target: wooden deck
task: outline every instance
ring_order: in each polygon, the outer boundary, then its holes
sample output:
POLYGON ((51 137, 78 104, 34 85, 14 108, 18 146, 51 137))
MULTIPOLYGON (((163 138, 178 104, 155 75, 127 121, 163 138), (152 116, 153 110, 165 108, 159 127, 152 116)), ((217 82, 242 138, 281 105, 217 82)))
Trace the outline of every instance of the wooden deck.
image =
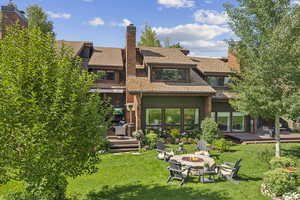
MULTIPOLYGON (((262 135, 251 133, 223 133, 224 137, 238 143, 245 144, 249 144, 268 143, 275 143, 275 139, 272 137, 268 135, 262 135)), ((294 133, 286 132, 282 132, 280 136, 281 140, 281 142, 285 143, 290 142, 300 142, 300 133, 294 133)))

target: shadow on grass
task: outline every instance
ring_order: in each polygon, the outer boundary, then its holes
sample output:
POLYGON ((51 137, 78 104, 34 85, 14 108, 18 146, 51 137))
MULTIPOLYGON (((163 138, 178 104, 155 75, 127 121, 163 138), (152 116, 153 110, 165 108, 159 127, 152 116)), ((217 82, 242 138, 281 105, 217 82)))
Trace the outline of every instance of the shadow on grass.
POLYGON ((288 149, 282 149, 282 155, 285 156, 289 157, 300 158, 300 146, 293 146, 295 147, 291 147, 288 149))
POLYGON ((195 189, 184 186, 180 187, 181 186, 169 186, 151 185, 147 186, 143 185, 137 185, 117 186, 114 187, 104 186, 101 191, 97 192, 91 192, 87 194, 86 200, 149 200, 160 199, 169 200, 167 199, 174 200, 179 200, 184 199, 188 200, 192 199, 211 200, 229 200, 230 198, 226 191, 214 191, 207 189, 195 189))

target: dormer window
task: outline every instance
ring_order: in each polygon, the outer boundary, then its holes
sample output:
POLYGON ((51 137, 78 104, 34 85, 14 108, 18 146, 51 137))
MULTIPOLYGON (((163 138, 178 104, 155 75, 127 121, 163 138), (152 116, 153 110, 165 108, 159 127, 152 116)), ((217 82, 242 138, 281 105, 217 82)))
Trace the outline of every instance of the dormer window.
POLYGON ((114 81, 116 80, 116 76, 115 71, 106 70, 90 69, 89 71, 94 73, 95 75, 96 73, 96 81, 114 81))
POLYGON ((152 68, 151 73, 151 79, 152 81, 163 82, 188 82, 189 78, 189 69, 173 68, 152 68))
POLYGON ((219 76, 208 76, 207 79, 208 84, 215 87, 224 87, 228 86, 229 81, 230 81, 229 77, 219 76))

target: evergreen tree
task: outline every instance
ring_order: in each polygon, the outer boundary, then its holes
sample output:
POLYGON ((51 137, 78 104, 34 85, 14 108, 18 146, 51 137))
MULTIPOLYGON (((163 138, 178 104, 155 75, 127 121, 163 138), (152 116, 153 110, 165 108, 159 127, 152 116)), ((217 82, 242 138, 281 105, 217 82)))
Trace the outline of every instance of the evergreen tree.
POLYGON ((161 47, 161 45, 160 41, 157 36, 156 32, 150 27, 152 26, 146 25, 143 31, 141 36, 140 41, 138 44, 138 46, 155 47, 161 47))

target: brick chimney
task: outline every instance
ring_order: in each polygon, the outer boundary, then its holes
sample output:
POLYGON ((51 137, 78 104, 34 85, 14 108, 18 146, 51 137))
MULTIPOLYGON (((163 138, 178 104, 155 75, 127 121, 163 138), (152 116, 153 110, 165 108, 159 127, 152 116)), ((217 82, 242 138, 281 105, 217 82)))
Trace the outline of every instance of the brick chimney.
POLYGON ((233 49, 232 51, 231 47, 228 51, 228 64, 230 68, 236 71, 240 71, 240 64, 238 58, 237 58, 235 53, 233 49))
POLYGON ((126 78, 132 76, 136 76, 136 28, 133 24, 129 24, 131 25, 127 26, 126 39, 126 78))
POLYGON ((19 24, 23 27, 27 27, 28 25, 28 23, 24 12, 17 9, 16 5, 10 2, 9 4, 5 6, 1 6, 0 15, 0 39, 2 39, 4 37, 6 29, 7 29, 9 25, 19 24))

